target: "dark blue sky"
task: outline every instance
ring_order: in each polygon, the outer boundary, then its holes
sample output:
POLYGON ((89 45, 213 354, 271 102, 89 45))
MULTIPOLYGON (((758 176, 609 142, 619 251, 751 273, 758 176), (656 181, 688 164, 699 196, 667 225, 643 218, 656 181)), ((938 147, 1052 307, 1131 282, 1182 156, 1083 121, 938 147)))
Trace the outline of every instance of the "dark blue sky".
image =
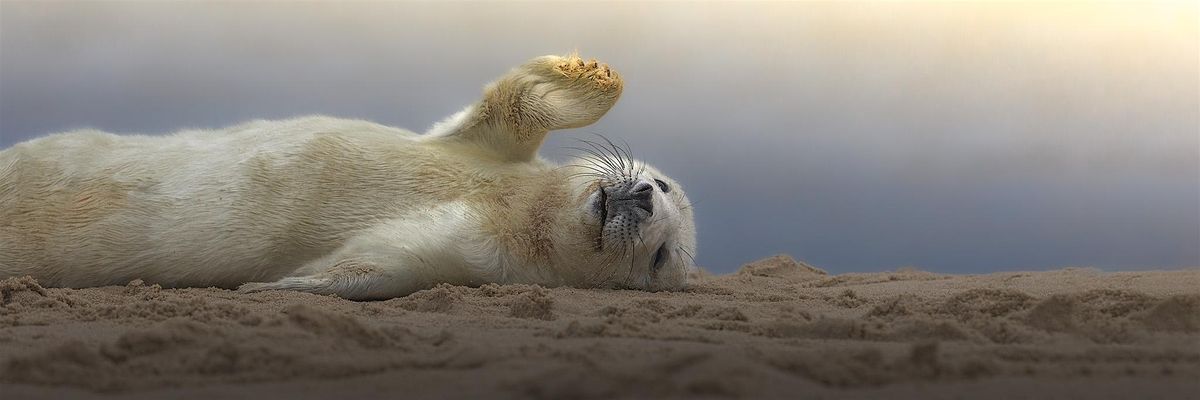
POLYGON ((637 154, 681 181, 697 205, 701 265, 720 273, 773 253, 788 253, 834 272, 885 270, 908 266, 949 273, 1084 266, 1118 269, 1200 266, 1200 62, 1196 5, 1092 4, 1029 5, 911 4, 661 4, 639 3, 547 4, 310 4, 245 4, 59 3, 7 1, 0 3, 0 148, 39 135, 88 126, 120 133, 162 133, 189 127, 219 127, 255 118, 278 118, 315 113, 367 119, 420 131, 477 98, 483 84, 531 56, 574 51, 612 63, 628 81, 622 100, 598 125, 552 136, 542 154, 561 160, 571 139, 594 131, 631 144, 637 154))

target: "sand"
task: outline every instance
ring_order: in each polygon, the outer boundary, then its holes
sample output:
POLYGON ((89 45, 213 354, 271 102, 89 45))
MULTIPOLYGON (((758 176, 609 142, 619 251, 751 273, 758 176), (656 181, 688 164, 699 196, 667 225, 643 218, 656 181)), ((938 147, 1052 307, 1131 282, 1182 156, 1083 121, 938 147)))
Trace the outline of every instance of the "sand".
POLYGON ((722 276, 698 275, 689 291, 670 293, 487 285, 475 288, 444 285, 403 298, 372 303, 292 292, 242 294, 220 289, 165 289, 135 281, 127 285, 76 290, 45 288, 29 277, 0 281, 0 393, 3 398, 415 398, 750 398, 1018 398, 1031 396, 1065 398, 1196 398, 1200 393, 1200 269, 1145 272, 1103 272, 1092 269, 997 273, 986 275, 943 275, 913 270, 880 273, 831 275, 783 255, 746 265, 738 273, 722 276))

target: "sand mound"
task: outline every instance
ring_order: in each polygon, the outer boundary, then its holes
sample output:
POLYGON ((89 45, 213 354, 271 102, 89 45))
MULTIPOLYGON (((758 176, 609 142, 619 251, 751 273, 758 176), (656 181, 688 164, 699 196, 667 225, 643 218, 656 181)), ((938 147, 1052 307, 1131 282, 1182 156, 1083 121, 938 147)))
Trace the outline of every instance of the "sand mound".
POLYGON ((130 285, 77 290, 45 288, 29 277, 0 280, 0 391, 22 397, 119 395, 127 397, 277 395, 287 397, 384 397, 404 392, 415 397, 601 398, 624 397, 792 397, 796 393, 843 397, 893 395, 960 397, 971 393, 1058 393, 1066 397, 1171 397, 1200 387, 1200 270, 1108 274, 1086 269, 970 276, 939 275, 915 270, 834 276, 784 255, 747 265, 731 276, 697 276, 695 285, 685 292, 669 293, 489 285, 476 288, 443 285, 402 298, 376 302, 357 302, 293 292, 271 292, 246 295, 218 289, 164 289, 134 281, 130 285))
POLYGON ((785 278, 796 280, 800 280, 826 277, 829 274, 825 271, 802 262, 798 262, 788 255, 777 255, 745 265, 736 272, 740 275, 746 275, 785 278))

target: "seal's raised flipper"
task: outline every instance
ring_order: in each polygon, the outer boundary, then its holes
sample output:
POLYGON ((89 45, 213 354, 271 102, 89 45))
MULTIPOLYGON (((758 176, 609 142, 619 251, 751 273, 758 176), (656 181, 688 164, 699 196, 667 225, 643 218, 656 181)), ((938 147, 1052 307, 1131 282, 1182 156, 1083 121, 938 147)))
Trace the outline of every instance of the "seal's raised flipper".
POLYGON ((538 57, 511 71, 486 87, 481 100, 436 125, 427 132, 427 140, 472 143, 494 152, 500 159, 516 162, 532 161, 548 131, 586 126, 601 118, 616 102, 621 94, 623 83, 618 74, 607 66, 594 60, 586 61, 576 55, 538 57))

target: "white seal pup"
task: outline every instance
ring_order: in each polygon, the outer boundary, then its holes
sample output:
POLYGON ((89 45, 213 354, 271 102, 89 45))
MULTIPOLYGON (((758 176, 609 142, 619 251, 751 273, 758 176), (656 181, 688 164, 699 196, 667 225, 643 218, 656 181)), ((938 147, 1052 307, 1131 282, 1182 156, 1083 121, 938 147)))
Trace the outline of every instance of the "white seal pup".
POLYGON ((608 142, 584 142, 582 157, 559 167, 541 159, 536 154, 548 131, 589 125, 605 114, 619 98, 624 81, 605 65, 571 56, 535 58, 486 86, 481 100, 433 127, 424 135, 363 121, 316 117, 254 122, 214 131, 189 130, 166 136, 120 136, 88 129, 23 142, 0 152, 0 278, 31 275, 47 286, 76 287, 122 284, 137 278, 168 287, 225 287, 247 292, 281 289, 336 295, 350 299, 377 299, 401 296, 441 283, 476 285, 490 282, 664 290, 680 289, 694 264, 695 234, 691 204, 678 183, 608 142))

